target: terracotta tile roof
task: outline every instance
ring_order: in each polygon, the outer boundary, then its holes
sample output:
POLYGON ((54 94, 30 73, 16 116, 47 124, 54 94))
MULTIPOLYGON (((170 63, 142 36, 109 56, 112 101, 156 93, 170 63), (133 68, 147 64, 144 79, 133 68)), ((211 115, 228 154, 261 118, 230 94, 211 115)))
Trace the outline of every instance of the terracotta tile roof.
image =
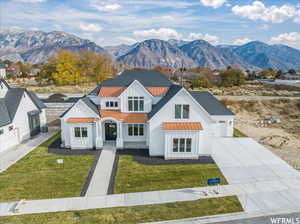
POLYGON ((164 95, 168 92, 169 88, 170 87, 146 87, 147 90, 154 96, 159 96, 164 95))
POLYGON ((100 110, 100 114, 101 118, 111 117, 116 119, 124 123, 146 123, 147 121, 147 114, 145 113, 122 113, 118 110, 100 110))
POLYGON ((163 129, 166 130, 203 130, 203 128, 200 122, 164 122, 163 125, 163 129))
POLYGON ((96 118, 69 118, 67 121, 67 123, 92 123, 97 120, 99 119, 96 118))
MULTIPOLYGON (((102 87, 99 92, 99 97, 117 97, 121 95, 122 93, 126 88, 127 87, 102 87)), ((156 96, 165 95, 169 89, 169 87, 146 87, 146 88, 152 95, 156 96)))
POLYGON ((99 92, 99 97, 117 97, 127 88, 125 87, 102 87, 99 92))

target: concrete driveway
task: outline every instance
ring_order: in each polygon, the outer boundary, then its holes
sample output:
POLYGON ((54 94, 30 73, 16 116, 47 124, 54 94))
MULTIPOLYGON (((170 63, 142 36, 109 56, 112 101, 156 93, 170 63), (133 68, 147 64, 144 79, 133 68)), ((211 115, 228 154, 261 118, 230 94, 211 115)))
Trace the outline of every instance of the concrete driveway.
POLYGON ((262 212, 300 208, 300 172, 291 167, 284 161, 275 155, 253 139, 247 138, 220 138, 214 142, 213 151, 213 157, 216 162, 222 171, 229 184, 234 184, 239 186, 242 191, 238 196, 246 212, 262 212))

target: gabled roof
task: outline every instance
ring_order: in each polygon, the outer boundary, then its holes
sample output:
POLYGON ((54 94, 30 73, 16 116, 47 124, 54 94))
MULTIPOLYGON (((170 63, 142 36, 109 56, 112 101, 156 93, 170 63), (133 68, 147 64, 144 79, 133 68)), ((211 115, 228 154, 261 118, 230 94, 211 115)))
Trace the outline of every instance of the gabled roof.
POLYGON ((203 91, 191 91, 190 93, 199 104, 212 116, 232 116, 235 114, 231 111, 223 104, 218 100, 211 94, 209 92, 203 91))
POLYGON ((36 94, 32 92, 26 91, 32 100, 35 105, 41 110, 46 108, 45 104, 38 98, 36 94))
POLYGON ((23 88, 10 88, 7 92, 5 98, 6 105, 11 119, 12 122, 14 118, 20 103, 23 95, 24 95, 25 89, 23 88))
POLYGON ((172 85, 169 89, 169 90, 163 98, 155 105, 153 105, 152 111, 148 113, 148 119, 150 120, 164 105, 168 103, 170 99, 180 91, 183 87, 182 87, 178 85, 172 85))
POLYGON ((0 116, 1 114, 0 119, 0 127, 5 126, 11 123, 11 121, 8 110, 7 109, 6 104, 4 99, 0 99, 0 116))
POLYGON ((0 84, 4 84, 9 90, 10 87, 4 79, 0 78, 0 84))
POLYGON ((127 70, 125 71, 120 75, 115 78, 108 79, 104 81, 101 85, 101 87, 105 86, 114 87, 126 87, 128 86, 135 80, 139 81, 143 86, 152 87, 170 87, 172 84, 164 74, 159 71, 153 70, 149 70, 137 69, 135 70, 127 70))
MULTIPOLYGON (((83 102, 92 110, 97 114, 99 113, 98 110, 97 105, 95 105, 89 97, 85 96, 80 99, 78 100, 81 100, 83 102)), ((78 101, 73 105, 73 106, 68 109, 62 114, 59 116, 61 117, 65 116, 76 104, 78 101)))

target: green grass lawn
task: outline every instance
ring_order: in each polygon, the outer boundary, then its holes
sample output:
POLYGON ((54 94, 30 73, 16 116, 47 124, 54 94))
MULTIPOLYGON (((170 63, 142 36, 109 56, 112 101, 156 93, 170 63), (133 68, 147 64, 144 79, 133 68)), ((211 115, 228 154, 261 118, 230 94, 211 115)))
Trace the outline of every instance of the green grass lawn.
POLYGON ((237 129, 235 127, 234 132, 234 137, 249 137, 237 129))
POLYGON ((209 178, 222 177, 222 184, 227 184, 226 180, 219 169, 216 164, 195 164, 173 165, 144 165, 134 160, 132 156, 128 155, 120 155, 116 177, 115 178, 114 193, 124 193, 137 192, 161 190, 187 188, 205 186, 207 185, 207 179, 209 178))
POLYGON ((24 199, 41 199, 66 197, 79 196, 87 176, 95 158, 94 156, 64 156, 48 154, 47 150, 49 145, 58 138, 60 137, 59 133, 38 147, 3 173, 0 173, 0 202, 24 199), (64 159, 64 163, 59 165, 56 161, 58 159, 64 159))
POLYGON ((73 212, 50 213, 29 215, 4 217, 0 217, 0 223, 11 224, 24 224, 22 223, 39 224, 41 223, 46 224, 101 224, 127 224, 149 222, 178 219, 206 216, 236 212, 240 212, 243 210, 237 198, 238 197, 225 197, 223 198, 201 199, 202 200, 192 201, 171 203, 151 205, 128 207, 114 208, 98 209, 73 212))

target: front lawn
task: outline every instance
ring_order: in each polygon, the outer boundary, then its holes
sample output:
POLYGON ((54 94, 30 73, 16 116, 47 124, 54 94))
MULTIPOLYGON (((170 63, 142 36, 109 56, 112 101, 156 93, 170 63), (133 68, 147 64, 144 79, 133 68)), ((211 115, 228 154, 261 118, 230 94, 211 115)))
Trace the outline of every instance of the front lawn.
POLYGON ((144 165, 134 160, 133 156, 129 155, 120 155, 115 180, 114 189, 114 193, 124 193, 137 192, 161 190, 186 188, 207 186, 207 179, 212 178, 221 177, 222 181, 222 184, 227 184, 226 180, 219 169, 216 164, 199 164, 153 165, 144 165))
POLYGON ((7 170, 0 174, 0 202, 24 199, 32 200, 39 199, 69 197, 79 196, 94 160, 96 156, 65 156, 50 154, 48 152, 48 146, 54 141, 60 137, 60 133, 56 135, 41 145, 19 161, 7 170), (58 159, 64 159, 64 163, 59 165, 56 161, 58 159))
POLYGON ((155 222, 167 220, 190 218, 204 216, 208 216, 236 212, 242 212, 243 210, 237 197, 225 197, 223 198, 219 198, 203 199, 195 201, 179 202, 162 204, 128 207, 115 208, 97 209, 74 212, 47 213, 43 214, 38 214, 18 216, 0 217, 0 223, 20 223, 41 224, 39 223, 48 224, 58 224, 56 223, 65 224, 97 224, 101 223, 110 224, 127 224, 149 222, 155 222))

